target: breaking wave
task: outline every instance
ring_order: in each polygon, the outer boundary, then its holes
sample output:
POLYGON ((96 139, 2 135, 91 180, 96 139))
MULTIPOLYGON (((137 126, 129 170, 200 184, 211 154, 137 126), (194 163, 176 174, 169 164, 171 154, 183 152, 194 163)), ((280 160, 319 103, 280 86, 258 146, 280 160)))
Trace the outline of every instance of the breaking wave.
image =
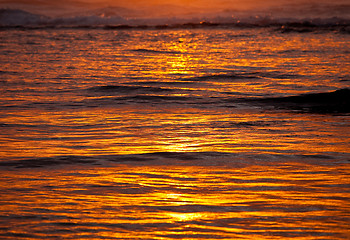
MULTIPOLYGON (((52 17, 33 13, 19 9, 8 9, 4 8, 0 10, 0 28, 24 28, 28 29, 47 28, 97 28, 117 30, 130 29, 185 29, 208 28, 214 28, 218 27, 225 28, 237 27, 241 28, 264 27, 272 27, 283 33, 296 32, 302 33, 307 32, 312 32, 322 30, 332 31, 336 30, 341 33, 350 33, 350 19, 340 17, 316 18, 305 18, 301 19, 293 18, 279 18, 267 17, 263 15, 254 17, 249 16, 241 17, 217 17, 217 16, 198 18, 164 18, 136 17, 132 18, 128 17, 124 17, 115 13, 103 13, 99 10, 82 14, 78 14, 74 16, 52 17)), ((137 51, 143 51, 142 48, 137 51)))
POLYGON ((332 92, 318 93, 312 93, 299 95, 295 96, 281 97, 258 99, 251 100, 251 101, 265 104, 274 106, 278 108, 285 109, 292 109, 301 112, 322 113, 350 113, 350 89, 344 88, 332 92))

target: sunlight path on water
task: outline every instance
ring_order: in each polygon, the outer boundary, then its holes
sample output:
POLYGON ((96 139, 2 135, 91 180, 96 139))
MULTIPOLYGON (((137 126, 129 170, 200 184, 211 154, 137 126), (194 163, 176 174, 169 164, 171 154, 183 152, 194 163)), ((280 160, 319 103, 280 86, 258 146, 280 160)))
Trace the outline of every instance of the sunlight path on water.
POLYGON ((296 239, 346 239, 348 232, 346 220, 349 219, 349 195, 338 191, 345 185, 349 185, 349 165, 327 166, 290 162, 284 164, 248 165, 243 162, 237 162, 237 167, 169 166, 144 165, 132 167, 125 165, 103 168, 98 167, 90 168, 52 170, 5 172, 1 178, 1 189, 2 195, 0 212, 2 216, 12 216, 12 223, 5 234, 4 229, 0 229, 0 236, 27 236, 31 238, 47 237, 54 238, 58 236, 68 239, 96 239, 101 237, 123 239, 147 238, 156 239, 190 239, 194 238, 211 239, 283 239, 292 237, 296 239))
POLYGON ((183 29, 122 30, 97 28, 68 28, 12 29, 0 31, 0 194, 0 239, 244 239, 349 240, 349 181, 350 129, 348 99, 350 72, 348 33, 326 31, 282 33, 273 28, 219 28, 183 29))
POLYGON ((9 157, 49 157, 55 155, 81 155, 134 154, 156 152, 197 152, 216 151, 225 152, 274 153, 298 153, 302 154, 315 153, 319 154, 332 152, 337 153, 348 153, 348 140, 350 134, 347 130, 349 126, 346 122, 347 116, 339 116, 336 121, 328 116, 320 116, 296 115, 291 119, 290 114, 281 112, 262 113, 258 110, 243 111, 239 110, 200 109, 177 107, 155 107, 140 109, 136 107, 131 107, 115 109, 103 109, 97 112, 82 110, 74 110, 74 112, 38 112, 33 116, 32 111, 26 116, 22 116, 19 124, 17 116, 9 116, 6 125, 18 127, 14 129, 4 129, 2 135, 8 135, 11 141, 3 141, 2 152, 2 158, 9 157))

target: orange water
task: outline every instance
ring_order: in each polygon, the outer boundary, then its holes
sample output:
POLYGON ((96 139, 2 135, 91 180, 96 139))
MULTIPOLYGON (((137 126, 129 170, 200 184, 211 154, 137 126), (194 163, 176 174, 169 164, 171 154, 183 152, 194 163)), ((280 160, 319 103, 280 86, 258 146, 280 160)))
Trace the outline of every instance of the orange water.
POLYGON ((58 29, 20 30, 0 31, 1 42, 0 103, 0 238, 5 239, 300 239, 348 239, 349 205, 349 114, 310 112, 252 103, 248 100, 332 91, 349 87, 349 60, 348 35, 330 32, 281 34, 271 29, 130 30, 120 31, 93 29, 58 29))

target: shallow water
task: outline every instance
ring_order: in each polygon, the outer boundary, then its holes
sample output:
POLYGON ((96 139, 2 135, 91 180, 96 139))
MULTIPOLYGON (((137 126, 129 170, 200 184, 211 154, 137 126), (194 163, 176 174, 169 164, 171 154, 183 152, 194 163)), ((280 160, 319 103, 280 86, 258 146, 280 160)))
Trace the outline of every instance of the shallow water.
POLYGON ((51 29, 11 30, 1 31, 0 108, 0 129, 1 213, 0 236, 5 239, 103 239, 286 239, 347 239, 350 214, 349 197, 349 96, 349 35, 328 31, 305 33, 282 33, 272 28, 239 28, 140 30, 66 29, 51 29), (330 101, 323 101, 325 95, 330 101))

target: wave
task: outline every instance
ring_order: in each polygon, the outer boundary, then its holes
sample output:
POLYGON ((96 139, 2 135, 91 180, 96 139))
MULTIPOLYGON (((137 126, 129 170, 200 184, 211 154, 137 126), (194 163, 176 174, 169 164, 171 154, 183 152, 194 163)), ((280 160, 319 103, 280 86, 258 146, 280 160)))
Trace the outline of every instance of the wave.
POLYGON ((132 50, 130 51, 145 53, 161 54, 183 54, 182 52, 176 51, 168 51, 160 50, 144 49, 134 49, 136 50, 132 50))
POLYGON ((183 78, 179 79, 179 81, 188 82, 199 82, 218 81, 222 80, 243 79, 258 79, 262 77, 256 72, 232 72, 226 72, 228 73, 216 74, 212 74, 195 77, 183 78))
POLYGON ((97 161, 89 157, 79 156, 57 156, 55 157, 39 158, 20 160, 8 161, 0 162, 0 167, 4 167, 25 168, 32 168, 43 167, 54 166, 72 164, 91 164, 96 162, 97 161))
POLYGON ((236 167, 251 165, 261 165, 274 164, 281 161, 309 161, 310 164, 315 164, 320 165, 324 164, 328 165, 332 163, 336 157, 340 161, 348 162, 348 154, 343 154, 340 156, 335 156, 316 154, 301 154, 265 153, 258 154, 248 153, 216 152, 150 152, 152 153, 129 154, 94 155, 90 156, 74 155, 68 155, 47 157, 33 158, 17 159, 4 161, 0 161, 0 168, 41 168, 78 165, 84 166, 111 166, 117 164, 126 164, 135 165, 139 164, 146 165, 194 165, 198 166, 225 165, 234 163, 236 167))
POLYGON ((49 20, 49 18, 42 15, 35 14, 25 11, 18 9, 0 9, 0 26, 27 26, 38 25, 43 23, 49 20))
POLYGON ((100 86, 89 88, 88 91, 91 91, 97 93, 109 93, 107 94, 116 93, 125 93, 127 94, 135 92, 151 93, 160 92, 170 92, 173 90, 172 89, 157 87, 138 86, 118 85, 102 85, 104 86, 100 86))
POLYGON ((128 22, 125 18, 118 16, 99 16, 94 14, 92 15, 81 15, 65 17, 50 17, 43 15, 38 14, 34 14, 30 12, 19 9, 0 9, 0 26, 3 27, 43 27, 47 28, 52 27, 94 27, 103 25, 116 24, 124 24, 128 22))
POLYGON ((159 160, 164 161, 171 161, 175 159, 181 161, 191 161, 196 160, 203 159, 203 156, 223 156, 226 154, 214 153, 178 152, 156 152, 154 153, 135 154, 119 155, 108 155, 86 156, 69 155, 63 156, 59 156, 36 158, 26 159, 7 161, 0 162, 0 167, 21 168, 34 168, 55 166, 64 165, 75 165, 86 164, 90 165, 101 164, 108 165, 108 163, 114 163, 137 162, 146 162, 159 160))
POLYGON ((134 96, 120 97, 113 99, 116 101, 128 102, 129 101, 137 103, 140 102, 155 103, 159 103, 165 101, 173 103, 178 103, 189 102, 195 98, 191 97, 181 96, 155 95, 136 95, 134 96))
MULTIPOLYGON (((310 32, 322 30, 335 31, 342 33, 350 33, 350 19, 338 17, 324 18, 307 18, 303 19, 291 18, 275 18, 262 16, 256 17, 220 17, 205 17, 203 21, 196 18, 162 18, 140 17, 136 18, 124 17, 115 13, 102 13, 98 10, 82 14, 77 14, 73 16, 59 17, 47 16, 33 13, 19 9, 0 9, 0 27, 4 29, 13 28, 24 28, 28 29, 47 28, 96 28, 116 30, 133 29, 186 29, 209 28, 229 28, 236 27, 243 28, 266 27, 272 27, 283 33, 296 32, 310 32)), ((139 49, 139 51, 148 51, 145 49, 139 49)))
POLYGON ((281 109, 291 109, 300 112, 321 113, 319 114, 329 113, 333 113, 350 114, 350 89, 344 88, 332 92, 316 93, 302 94, 302 95, 283 97, 279 97, 248 100, 248 101, 253 102, 265 104, 274 106, 281 109))

